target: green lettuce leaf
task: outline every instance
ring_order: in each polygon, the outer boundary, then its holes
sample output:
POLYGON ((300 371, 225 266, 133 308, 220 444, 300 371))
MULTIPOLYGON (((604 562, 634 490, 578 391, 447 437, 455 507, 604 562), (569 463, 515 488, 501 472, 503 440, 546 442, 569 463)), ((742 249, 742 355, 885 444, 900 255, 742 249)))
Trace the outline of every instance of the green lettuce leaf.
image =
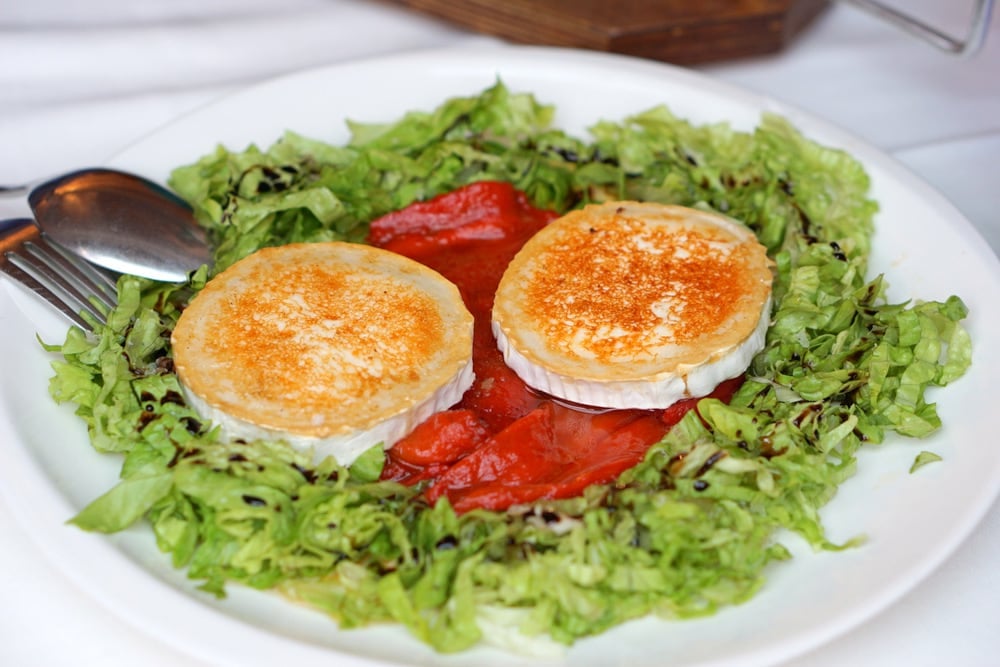
MULTIPOLYGON (((866 275, 876 203, 868 195, 868 175, 851 155, 811 142, 781 117, 766 114, 753 132, 740 132, 724 124, 697 126, 673 115, 666 106, 595 124, 583 139, 550 127, 555 110, 499 82, 477 95, 446 100, 436 109, 412 112, 387 125, 350 121, 351 141, 340 147, 288 132, 271 147, 219 148, 171 174, 170 185, 191 203, 216 246, 214 272, 266 245, 332 240, 364 242, 369 221, 382 214, 480 179, 505 179, 525 191, 536 205, 560 211, 611 198, 642 199, 708 208, 731 216, 753 230, 775 261, 774 309, 765 348, 754 358, 744 383, 730 404, 704 399, 641 462, 610 485, 588 487, 582 496, 499 512, 477 510, 456 516, 446 498, 429 507, 418 489, 379 480, 385 454, 376 446, 347 469, 273 441, 226 443, 186 402, 172 367, 169 334, 182 308, 211 276, 204 268, 185 285, 164 285, 125 276, 119 283, 120 304, 93 337, 73 328, 60 347, 49 387, 54 400, 75 404, 96 449, 122 457, 121 481, 71 520, 82 529, 113 533, 145 518, 163 551, 206 590, 222 596, 230 582, 276 591, 332 615, 343 629, 394 621, 441 652, 457 652, 483 642, 530 646, 542 654, 642 615, 695 618, 750 599, 765 583, 769 565, 791 558, 781 539, 791 530, 817 549, 836 550, 862 545, 863 535, 838 544, 828 541, 819 511, 856 470, 859 450, 894 435, 923 438, 941 426, 930 392, 960 378, 973 360, 963 301, 887 303, 885 277, 866 275)), ((919 454, 914 469, 934 458, 919 454)))

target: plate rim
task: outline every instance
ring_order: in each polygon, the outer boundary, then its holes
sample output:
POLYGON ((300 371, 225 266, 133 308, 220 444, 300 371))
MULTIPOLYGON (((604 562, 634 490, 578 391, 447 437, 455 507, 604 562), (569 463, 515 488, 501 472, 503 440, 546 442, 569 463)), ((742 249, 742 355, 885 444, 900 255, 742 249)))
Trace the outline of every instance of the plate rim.
MULTIPOLYGON (((826 120, 771 98, 703 74, 675 66, 649 62, 629 57, 563 48, 488 45, 422 49, 335 63, 302 69, 282 76, 274 77, 220 96, 180 116, 135 140, 106 160, 108 164, 115 165, 127 160, 132 151, 139 150, 152 137, 158 136, 176 126, 186 118, 196 118, 210 108, 226 104, 228 100, 264 89, 280 81, 326 76, 331 72, 361 66, 375 66, 418 57, 424 59, 454 58, 458 54, 470 53, 477 55, 501 53, 506 56, 523 57, 543 53, 582 63, 598 62, 641 69, 653 76, 676 78, 691 84, 706 84, 721 92, 730 91, 742 100, 756 100, 758 106, 786 116, 798 127, 804 120, 808 125, 824 128, 826 133, 851 140, 869 160, 876 156, 894 177, 923 186, 922 195, 928 198, 950 218, 969 241, 979 240, 971 245, 974 250, 981 251, 996 280, 1000 284, 1000 263, 972 224, 944 197, 892 157, 826 120)), ((884 592, 884 599, 869 613, 839 628, 821 634, 821 638, 802 638, 803 645, 794 652, 768 657, 766 651, 756 657, 765 661, 792 658, 822 645, 881 612, 919 584, 936 569, 967 539, 1000 495, 1000 476, 996 476, 992 489, 982 490, 983 501, 978 512, 966 516, 960 539, 952 540, 951 548, 943 549, 931 563, 924 560, 925 570, 917 580, 897 591, 884 592)), ((355 664, 385 664, 353 656, 361 661, 355 664)), ((102 541, 101 549, 117 550, 108 542, 102 541)), ((0 495, 9 504, 8 494, 0 485, 0 495)), ((151 634, 147 625, 137 626, 145 634, 151 634)), ((169 638, 152 634, 159 642, 169 638)), ((118 608, 105 605, 118 615, 118 608)), ((322 649, 323 654, 328 656, 331 649, 322 649)), ((701 664, 726 664, 712 661, 701 664)), ((38 467, 36 460, 28 463, 38 467)), ((70 507, 67 501, 62 509, 70 507)))

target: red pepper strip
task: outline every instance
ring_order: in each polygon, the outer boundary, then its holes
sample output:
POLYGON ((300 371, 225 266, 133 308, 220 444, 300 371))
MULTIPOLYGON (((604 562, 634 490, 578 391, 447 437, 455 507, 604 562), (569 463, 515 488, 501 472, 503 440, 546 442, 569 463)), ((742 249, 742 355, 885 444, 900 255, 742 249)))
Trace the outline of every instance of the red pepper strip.
POLYGON ((516 235, 527 220, 537 219, 544 223, 554 217, 554 213, 534 208, 524 194, 508 183, 496 181, 483 181, 468 185, 424 202, 417 202, 403 209, 386 215, 372 222, 368 238, 370 243, 382 247, 405 239, 408 246, 414 249, 454 244, 464 240, 473 241, 506 238, 516 235))
POLYGON ((656 414, 646 414, 623 426, 604 438, 601 442, 567 468, 551 483, 561 490, 555 497, 566 497, 578 495, 589 485, 608 483, 614 480, 624 471, 638 464, 645 456, 650 447, 663 438, 669 429, 662 422, 656 414))
MULTIPOLYGON (((564 475, 597 451, 618 460, 622 454, 616 450, 606 450, 604 444, 612 434, 645 414, 637 411, 613 411, 592 415, 546 401, 528 415, 516 421, 438 477, 427 492, 428 500, 433 503, 442 495, 495 482, 504 486, 548 484, 564 475)), ((654 416, 659 433, 652 442, 646 443, 639 456, 666 431, 666 427, 654 416)))
POLYGON ((462 513, 478 507, 501 510, 516 504, 528 503, 543 499, 556 499, 579 496, 589 485, 610 483, 622 473, 640 462, 652 444, 660 440, 668 429, 655 414, 637 414, 631 411, 616 411, 617 416, 627 415, 627 423, 605 437, 593 440, 591 449, 579 458, 565 465, 553 466, 549 474, 540 476, 524 484, 513 486, 502 480, 476 484, 467 488, 450 491, 446 494, 457 512, 462 513))
POLYGON ((525 195, 508 183, 488 181, 472 184, 424 202, 419 202, 371 222, 368 239, 371 243, 418 261, 439 272, 458 286, 466 305, 479 322, 483 321, 485 332, 489 336, 489 320, 496 288, 509 262, 525 242, 550 221, 558 216, 556 212, 533 208, 525 195))
POLYGON ((498 481, 512 485, 531 482, 533 474, 549 470, 555 461, 566 458, 569 452, 546 451, 561 445, 569 447, 572 443, 556 443, 553 438, 552 404, 546 403, 497 434, 471 454, 454 464, 445 472, 437 477, 426 493, 428 499, 432 504, 441 496, 453 490, 467 488, 478 483, 498 481))
POLYGON ((469 453, 490 436, 485 426, 470 409, 456 409, 439 412, 420 424, 407 436, 395 444, 391 451, 393 456, 407 463, 419 465, 452 463, 469 453))

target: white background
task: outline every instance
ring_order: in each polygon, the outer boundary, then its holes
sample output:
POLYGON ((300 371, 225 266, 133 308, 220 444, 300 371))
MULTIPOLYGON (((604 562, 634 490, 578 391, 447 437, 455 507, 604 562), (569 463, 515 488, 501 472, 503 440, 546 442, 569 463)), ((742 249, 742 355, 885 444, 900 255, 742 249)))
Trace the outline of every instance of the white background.
MULTIPOLYGON (((0 183, 26 182, 72 168, 101 163, 131 142, 185 112, 250 83, 306 67, 422 48, 492 41, 388 5, 348 0, 199 0, 90 0, 0 0, 0 183)), ((970 60, 946 55, 847 5, 835 5, 787 50, 777 55, 697 68, 715 77, 733 82, 820 115, 887 152, 936 187, 970 219, 996 254, 1000 252, 1000 21, 996 16, 984 49, 970 60)), ((788 666, 881 665, 950 665, 976 667, 1000 664, 1000 508, 994 507, 970 539, 937 571, 894 606, 840 640, 790 662, 788 666)), ((29 526, 20 525, 7 507, 0 503, 0 665, 146 665, 152 667, 195 664, 188 657, 137 632, 88 597, 54 567, 32 541, 29 526)), ((965 31, 970 1, 914 0, 899 4, 958 35, 965 31)), ((22 200, 0 199, 0 218, 27 213, 22 200)))

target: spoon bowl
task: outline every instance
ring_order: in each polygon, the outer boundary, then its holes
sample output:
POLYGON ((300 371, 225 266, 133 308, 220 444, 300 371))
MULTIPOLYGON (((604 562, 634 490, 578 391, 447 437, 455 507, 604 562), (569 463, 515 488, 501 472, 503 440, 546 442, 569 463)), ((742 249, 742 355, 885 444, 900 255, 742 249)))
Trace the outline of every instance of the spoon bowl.
POLYGON ((95 264, 115 271, 166 282, 184 282, 191 272, 212 261, 212 252, 204 230, 196 224, 190 205, 161 185, 134 174, 106 168, 92 168, 75 171, 49 180, 33 188, 27 198, 39 228, 58 244, 95 264))

